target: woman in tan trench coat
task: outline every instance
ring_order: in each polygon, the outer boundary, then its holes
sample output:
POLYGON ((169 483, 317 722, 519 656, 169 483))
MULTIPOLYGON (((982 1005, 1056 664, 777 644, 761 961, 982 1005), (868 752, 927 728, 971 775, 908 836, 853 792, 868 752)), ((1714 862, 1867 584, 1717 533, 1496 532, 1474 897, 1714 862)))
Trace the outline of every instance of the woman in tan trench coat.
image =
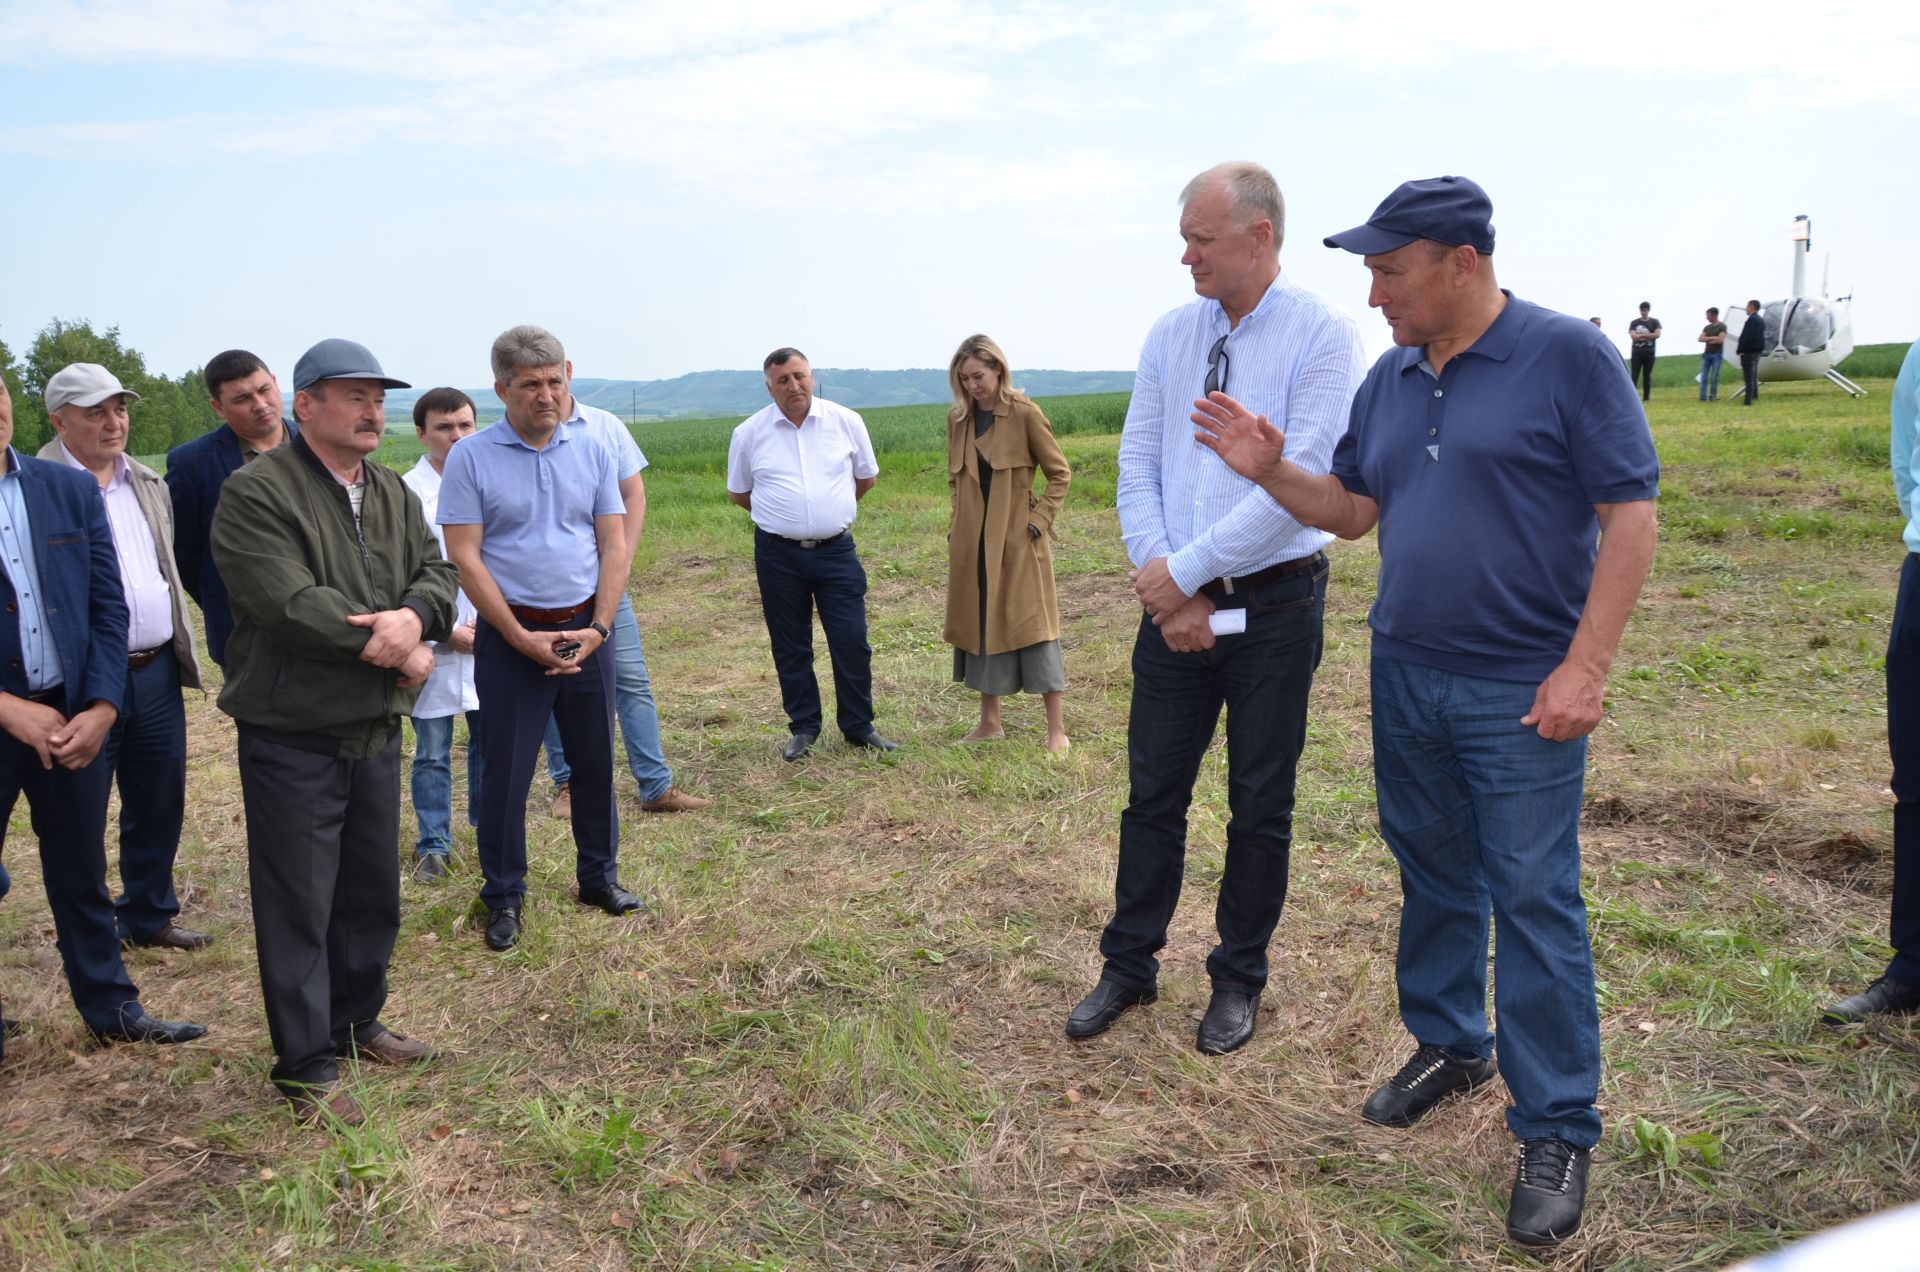
POLYGON ((949 364, 954 405, 948 418, 948 463, 952 510, 949 539, 950 570, 944 639, 955 647, 954 678, 981 693, 980 720, 965 742, 1002 738, 1000 697, 1024 690, 1044 696, 1050 753, 1062 754, 1070 747, 1063 720, 1062 698, 1066 685, 1050 547, 1053 526, 1069 486, 1071 472, 1045 415, 1024 395, 1013 390, 1004 352, 987 336, 976 335, 963 342, 949 364), (1043 493, 1034 494, 1036 470, 1047 478, 1043 493))

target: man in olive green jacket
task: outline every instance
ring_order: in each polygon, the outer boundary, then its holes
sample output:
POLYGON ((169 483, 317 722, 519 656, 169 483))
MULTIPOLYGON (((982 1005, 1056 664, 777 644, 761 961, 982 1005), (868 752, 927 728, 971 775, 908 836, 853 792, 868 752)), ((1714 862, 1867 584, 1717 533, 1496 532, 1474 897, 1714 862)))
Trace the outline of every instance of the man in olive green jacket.
POLYGON ((441 556, 415 496, 398 474, 367 460, 384 436, 384 390, 407 385, 387 376, 364 346, 335 338, 310 348, 295 367, 297 438, 236 472, 225 484, 211 530, 213 555, 232 602, 237 624, 227 647, 228 678, 218 705, 237 720, 256 941, 270 1033, 277 1058, 272 1080, 306 1120, 359 1122, 360 1108, 336 1083, 342 1055, 385 1063, 417 1063, 430 1057, 427 1046, 389 1030, 379 1019, 399 917, 398 836, 400 725, 433 665, 430 644, 450 634, 458 575, 441 556))

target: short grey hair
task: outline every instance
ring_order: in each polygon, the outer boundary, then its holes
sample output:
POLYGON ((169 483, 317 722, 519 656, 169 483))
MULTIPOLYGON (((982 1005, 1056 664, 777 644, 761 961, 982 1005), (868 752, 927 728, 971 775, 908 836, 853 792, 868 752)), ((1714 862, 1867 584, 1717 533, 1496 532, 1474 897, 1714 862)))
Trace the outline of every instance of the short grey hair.
POLYGON ((1273 249, 1277 256, 1284 238, 1285 208, 1283 195, 1272 173, 1261 165, 1247 161, 1231 161, 1216 165, 1198 174, 1187 183, 1178 199, 1183 209, 1189 201, 1204 191, 1217 187, 1226 190, 1230 207, 1248 221, 1266 218, 1273 226, 1273 249))
POLYGON ((544 329, 533 325, 518 325, 504 332, 494 341, 491 350, 491 366, 496 383, 509 384, 516 370, 563 365, 567 359, 560 340, 544 329))

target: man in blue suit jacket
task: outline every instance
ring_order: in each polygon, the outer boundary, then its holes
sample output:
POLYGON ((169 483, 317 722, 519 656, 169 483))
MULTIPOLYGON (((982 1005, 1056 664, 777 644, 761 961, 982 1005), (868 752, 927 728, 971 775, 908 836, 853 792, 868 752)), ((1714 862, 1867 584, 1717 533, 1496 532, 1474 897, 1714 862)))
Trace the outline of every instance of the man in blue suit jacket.
POLYGON ((173 503, 175 527, 174 554, 183 586, 203 611, 208 652, 225 669, 226 642, 235 626, 227 591, 212 557, 210 532, 223 483, 250 459, 279 447, 299 432, 296 423, 283 417, 283 399, 277 380, 258 356, 243 350, 227 350, 210 359, 203 372, 214 408, 224 424, 169 451, 165 478, 173 503))
MULTIPOLYGON (((89 1031, 100 1041, 182 1042, 206 1033, 200 1025, 163 1021, 147 1016, 122 961, 113 900, 107 888, 104 841, 111 770, 94 762, 119 712, 126 684, 128 615, 104 501, 88 474, 14 452, 11 398, 0 379, 0 730, 0 849, 12 809, 22 793, 28 800, 58 945, 74 1001, 89 1031)), ((0 863, 0 897, 11 882, 0 863)))

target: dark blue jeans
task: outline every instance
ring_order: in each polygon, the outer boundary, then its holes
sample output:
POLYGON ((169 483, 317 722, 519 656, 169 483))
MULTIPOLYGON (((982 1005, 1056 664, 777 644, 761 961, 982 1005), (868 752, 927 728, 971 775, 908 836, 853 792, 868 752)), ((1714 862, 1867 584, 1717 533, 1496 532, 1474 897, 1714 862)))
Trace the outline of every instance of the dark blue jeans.
POLYGON ((172 879, 183 824, 186 750, 185 720, 178 661, 169 647, 145 667, 129 671, 123 708, 96 761, 114 773, 120 795, 119 842, 123 893, 116 901, 118 932, 123 939, 144 941, 169 926, 181 910, 172 879))
POLYGON ((1304 745, 1308 699, 1323 647, 1322 624, 1327 568, 1323 561, 1314 568, 1236 595, 1214 598, 1219 609, 1246 608, 1247 632, 1217 637, 1212 650, 1176 654, 1144 613, 1133 654, 1134 686, 1128 728, 1130 794, 1121 819, 1114 913, 1099 943, 1107 977, 1133 987, 1153 986, 1183 880, 1188 811, 1195 777, 1225 707, 1230 807, 1224 870, 1215 912, 1219 942, 1206 962, 1214 988, 1258 993, 1268 978, 1267 946, 1282 911, 1287 889, 1297 760, 1304 745))
POLYGON ((1700 380, 1700 401, 1717 400, 1717 386, 1720 373, 1724 360, 1724 354, 1719 352, 1702 353, 1700 380))
MULTIPOLYGON (((549 677, 542 666, 521 655, 483 618, 476 623, 475 678, 484 718, 481 736, 483 783, 477 799, 477 856, 485 878, 480 898, 490 910, 522 905, 527 871, 525 804, 549 718, 557 721, 573 768, 571 825, 576 849, 576 878, 581 889, 603 889, 616 881, 619 832, 613 784, 614 683, 613 650, 604 644, 581 662, 578 674, 549 677)), ((584 619, 570 624, 524 624, 529 632, 562 631, 584 626, 584 619)))
POLYGON ((1920 557, 1910 553, 1902 567, 1886 660, 1888 738, 1893 771, 1890 785, 1894 793, 1894 875, 1889 936, 1894 952, 1886 974, 1898 981, 1920 984, 1920 557))
POLYGON ((822 727, 822 703, 813 665, 812 620, 816 606, 828 648, 835 686, 838 727, 849 740, 863 738, 874 731, 871 679, 871 649, 868 643, 865 604, 867 580, 850 531, 813 549, 755 528, 755 565, 763 611, 790 732, 818 734, 822 727))
POLYGON ((1518 1138, 1553 1136, 1583 1148, 1596 1144, 1602 1127, 1595 1108, 1601 1060, 1593 966, 1580 875, 1578 834, 1587 740, 1552 743, 1519 721, 1530 709, 1538 685, 1474 678, 1375 655, 1372 664, 1372 711, 1378 808, 1382 832, 1401 867, 1403 895, 1397 973, 1402 1020, 1417 1041, 1484 1058, 1494 1051, 1486 1014, 1489 919, 1496 930, 1494 965, 1499 1067, 1514 1102, 1506 1118, 1518 1138))

